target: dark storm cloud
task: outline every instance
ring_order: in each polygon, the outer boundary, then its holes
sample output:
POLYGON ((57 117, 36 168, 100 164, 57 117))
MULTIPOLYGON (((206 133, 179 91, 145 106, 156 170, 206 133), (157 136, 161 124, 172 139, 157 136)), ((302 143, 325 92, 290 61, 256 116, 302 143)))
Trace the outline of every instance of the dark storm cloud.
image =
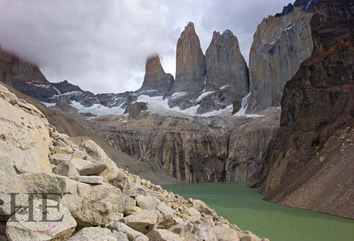
POLYGON ((0 44, 5 48, 13 51, 25 59, 38 64, 49 80, 54 82, 66 79, 94 92, 119 92, 136 89, 142 84, 146 56, 155 53, 159 53, 166 71, 174 73, 175 67, 175 46, 180 33, 188 21, 195 22, 196 30, 201 40, 203 51, 207 48, 214 30, 221 31, 229 28, 238 37, 243 53, 247 59, 254 32, 263 17, 281 11, 282 7, 287 4, 289 0, 234 0, 166 0, 107 0, 103 1, 91 0, 18 0, 14 1, 0 0, 0 44))

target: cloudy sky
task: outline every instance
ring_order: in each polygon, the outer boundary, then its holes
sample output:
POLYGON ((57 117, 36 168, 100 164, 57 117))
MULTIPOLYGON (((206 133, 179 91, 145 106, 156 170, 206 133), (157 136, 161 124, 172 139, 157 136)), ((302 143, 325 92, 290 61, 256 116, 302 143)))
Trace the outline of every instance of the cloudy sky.
POLYGON ((48 80, 56 82, 66 79, 75 84, 80 85, 83 89, 92 91, 96 93, 109 92, 122 92, 128 90, 135 90, 139 88, 143 80, 146 57, 157 52, 161 57, 165 71, 174 74, 175 70, 175 50, 178 37, 186 24, 190 21, 194 22, 197 33, 201 41, 203 51, 205 52, 210 42, 214 30, 222 32, 228 28, 238 37, 243 55, 248 60, 249 49, 257 26, 263 18, 281 11, 283 6, 288 4, 290 0, 149 0, 12 0, 0 0, 0 45, 4 48, 14 52, 23 58, 39 65, 48 80))

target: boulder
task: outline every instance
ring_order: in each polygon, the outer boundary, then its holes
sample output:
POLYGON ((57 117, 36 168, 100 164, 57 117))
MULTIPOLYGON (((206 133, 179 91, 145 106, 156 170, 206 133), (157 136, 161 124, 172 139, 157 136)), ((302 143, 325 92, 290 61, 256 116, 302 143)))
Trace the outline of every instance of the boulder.
MULTIPOLYGON (((0 97, 0 134, 1 138, 0 145, 0 153, 5 153, 13 162, 19 172, 35 172, 46 171, 51 172, 51 166, 48 158, 50 138, 47 126, 49 125, 43 114, 34 106, 21 100, 16 100, 16 105, 11 104, 6 100, 0 97)), ((5 87, 1 85, 0 92, 3 96, 10 93, 5 87)))
POLYGON ((144 234, 145 234, 154 229, 157 227, 159 219, 159 212, 154 210, 143 210, 142 212, 136 213, 131 215, 124 218, 124 222, 130 227, 144 234))
POLYGON ((213 227, 212 230, 214 233, 218 241, 240 241, 240 240, 236 231, 227 226, 223 225, 217 225, 213 227))
POLYGON ((160 241, 185 241, 185 239, 178 235, 174 233, 167 230, 161 229, 151 230, 147 235, 147 237, 151 239, 149 240, 160 241))
POLYGON ((103 177, 99 176, 80 176, 76 178, 77 181, 82 182, 87 184, 96 185, 103 184, 104 180, 103 177))
POLYGON ((61 221, 42 222, 38 222, 38 221, 43 220, 42 200, 35 199, 33 202, 33 217, 37 222, 28 222, 29 214, 27 209, 22 208, 17 211, 14 215, 16 216, 16 220, 10 219, 7 223, 7 227, 6 232, 7 236, 11 241, 34 240, 41 241, 58 240, 67 240, 71 236, 75 229, 77 225, 75 219, 71 215, 68 209, 63 206, 62 204, 52 200, 47 200, 47 220, 59 220, 61 221), (59 204, 59 208, 53 208, 59 204))
POLYGON ((245 232, 243 232, 240 236, 240 241, 270 241, 267 239, 261 239, 252 233, 247 231, 245 232))
POLYGON ((129 178, 127 174, 126 174, 122 171, 118 171, 118 172, 115 178, 112 179, 108 182, 114 186, 118 187, 122 192, 126 191, 131 190, 133 181, 129 178))
POLYGON ((123 233, 124 232, 113 231, 113 234, 117 241, 129 241, 127 234, 123 233))
POLYGON ((135 206, 129 206, 131 207, 127 207, 124 211, 124 215, 127 216, 137 213, 141 212, 143 209, 139 207, 135 206))
POLYGON ((87 165, 80 169, 79 170, 80 175, 84 176, 95 175, 99 174, 107 168, 107 165, 103 163, 94 163, 87 165))
POLYGON ((161 201, 155 197, 151 196, 138 195, 135 199, 136 199, 137 205, 143 209, 154 210, 156 210, 157 206, 161 203, 161 201))
POLYGON ((114 222, 109 225, 109 229, 119 231, 117 232, 125 233, 128 237, 129 241, 134 241, 138 240, 143 241, 149 241, 149 238, 148 238, 142 233, 135 230, 123 223, 119 222, 114 222))
POLYGON ((174 223, 174 221, 173 217, 174 213, 173 209, 172 209, 163 203, 158 199, 156 198, 157 197, 140 195, 136 197, 137 205, 143 209, 152 210, 156 210, 160 212, 159 217, 160 215, 159 222, 159 227, 167 229, 171 227, 174 223))
POLYGON ((98 146, 95 142, 91 140, 89 140, 82 142, 81 145, 92 158, 97 162, 106 164, 107 168, 102 172, 98 175, 105 177, 103 178, 107 181, 111 180, 116 177, 119 171, 119 170, 116 165, 106 154, 102 148, 98 146))
POLYGON ((79 176, 80 175, 78 171, 72 163, 68 162, 64 163, 61 163, 54 167, 52 171, 56 174, 69 177, 70 178, 75 178, 79 176))
POLYGON ((71 158, 85 159, 87 158, 87 154, 84 152, 80 150, 74 150, 74 151, 71 156, 71 158))
POLYGON ((6 234, 6 222, 4 222, 0 221, 0 235, 5 236, 6 234))
POLYGON ((147 103, 143 102, 134 102, 136 103, 129 104, 126 109, 124 114, 129 114, 129 118, 136 119, 147 115, 148 106, 147 103))
POLYGON ((92 227, 88 228, 84 228, 77 233, 68 240, 69 241, 81 241, 85 240, 96 241, 116 241, 121 239, 117 239, 117 236, 111 232, 112 231, 106 228, 92 227))
POLYGON ((72 155, 68 154, 62 154, 54 153, 56 154, 52 154, 49 158, 51 164, 58 165, 62 163, 66 163, 71 161, 72 155))
POLYGON ((199 238, 199 239, 203 240, 214 241, 218 241, 218 240, 215 235, 212 229, 213 228, 213 224, 210 220, 206 221, 201 224, 196 225, 193 234, 199 238))
POLYGON ((70 211, 80 226, 106 225, 117 219, 122 218, 124 210, 128 207, 137 205, 136 204, 135 200, 121 193, 119 189, 113 186, 103 183, 105 184, 92 186, 84 184, 78 185, 78 194, 74 195, 64 195, 62 203, 69 208, 70 211))
POLYGON ((200 220, 201 216, 200 212, 195 208, 194 207, 190 207, 190 208, 185 209, 183 213, 185 218, 191 222, 195 222, 199 220, 200 220))
POLYGON ((9 156, 4 153, 0 153, 0 161, 1 165, 0 172, 0 220, 7 221, 11 214, 11 209, 10 202, 11 198, 9 194, 10 193, 15 193, 17 188, 21 185, 21 184, 17 175, 15 167, 15 164, 9 156))
POLYGON ((213 210, 206 205, 203 201, 199 200, 193 200, 193 207, 199 211, 200 213, 204 213, 208 215, 212 215, 212 216, 216 215, 214 210, 213 210))
POLYGON ((79 170, 85 167, 90 165, 91 164, 93 163, 91 161, 78 158, 72 158, 74 159, 70 159, 72 160, 70 161, 72 165, 79 170))

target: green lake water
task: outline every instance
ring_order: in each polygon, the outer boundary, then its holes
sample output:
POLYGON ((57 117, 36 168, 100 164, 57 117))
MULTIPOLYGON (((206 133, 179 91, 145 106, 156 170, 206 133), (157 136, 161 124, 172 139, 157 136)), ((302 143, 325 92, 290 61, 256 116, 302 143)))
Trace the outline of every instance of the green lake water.
POLYGON ((266 237, 273 241, 354 241, 354 221, 342 218, 317 213, 309 211, 285 207, 271 203, 262 200, 263 196, 253 189, 247 188, 245 183, 209 183, 205 184, 188 184, 166 185, 163 187, 186 198, 200 199, 207 203, 211 208, 215 209, 219 216, 222 216, 231 222, 237 225, 244 230, 249 230, 261 237, 266 237))

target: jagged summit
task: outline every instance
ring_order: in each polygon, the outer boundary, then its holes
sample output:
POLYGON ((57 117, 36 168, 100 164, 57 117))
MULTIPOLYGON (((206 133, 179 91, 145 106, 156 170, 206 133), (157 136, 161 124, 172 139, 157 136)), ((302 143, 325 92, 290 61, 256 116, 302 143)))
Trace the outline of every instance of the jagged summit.
POLYGON ((200 41, 198 36, 195 31, 194 24, 190 22, 185 28, 177 42, 176 63, 176 79, 175 84, 173 87, 173 92, 183 91, 190 90, 202 90, 204 87, 205 65, 205 58, 201 48, 200 41))
POLYGON ((247 65, 240 51, 239 43, 237 38, 230 30, 226 30, 221 34, 214 31, 212 40, 206 52, 206 85, 207 89, 224 88, 229 88, 236 92, 239 97, 241 98, 247 95, 248 91, 248 70, 247 65))
POLYGON ((284 6, 283 11, 280 13, 275 14, 275 17, 281 17, 293 12, 295 8, 301 8, 302 10, 311 11, 316 0, 296 0, 294 4, 290 3, 286 6, 284 6))
POLYGON ((173 84, 174 80, 173 76, 170 74, 165 73, 160 61, 160 57, 156 54, 151 56, 147 58, 145 70, 145 75, 143 84, 139 91, 142 91, 151 90, 156 92, 156 94, 160 94, 164 95, 165 94, 169 91, 173 84))

